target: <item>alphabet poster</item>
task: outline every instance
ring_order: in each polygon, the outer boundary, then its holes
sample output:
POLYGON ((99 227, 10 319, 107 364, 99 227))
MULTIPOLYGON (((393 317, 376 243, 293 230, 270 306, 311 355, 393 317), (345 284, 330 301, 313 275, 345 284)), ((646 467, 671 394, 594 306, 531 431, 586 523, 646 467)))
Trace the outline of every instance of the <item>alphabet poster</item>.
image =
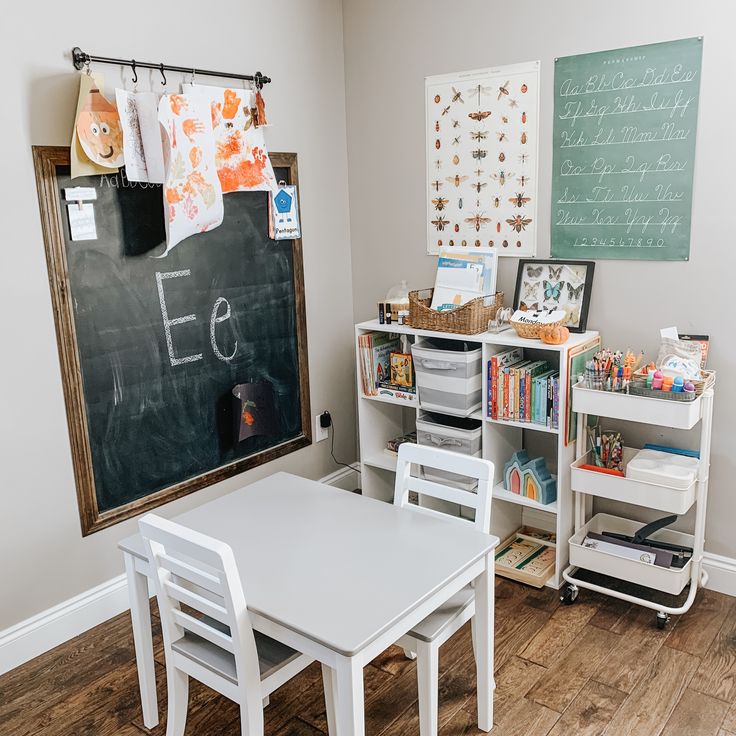
POLYGON ((430 77, 425 80, 427 175, 427 254, 437 254, 442 246, 465 248, 485 246, 497 249, 500 256, 533 256, 536 252, 539 82, 539 61, 430 77))
POLYGON ((555 63, 554 118, 551 238, 552 256, 570 259, 688 260, 690 247, 691 206, 703 37, 560 58, 555 63))

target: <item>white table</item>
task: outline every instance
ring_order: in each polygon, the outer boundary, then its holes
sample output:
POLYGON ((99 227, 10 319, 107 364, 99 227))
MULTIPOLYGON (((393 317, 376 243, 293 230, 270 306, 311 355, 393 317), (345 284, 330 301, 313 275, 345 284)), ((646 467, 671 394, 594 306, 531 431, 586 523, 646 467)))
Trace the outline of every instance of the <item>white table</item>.
MULTIPOLYGON (((175 521, 230 544, 237 562, 254 628, 312 657, 331 668, 337 723, 330 723, 330 734, 364 736, 363 667, 470 581, 476 581, 478 728, 489 732, 493 722, 493 550, 500 540, 463 526, 402 509, 286 473, 277 473, 179 516, 175 521)), ((121 541, 126 566, 144 723, 149 729, 159 724, 148 592, 148 564, 140 535, 121 541)))

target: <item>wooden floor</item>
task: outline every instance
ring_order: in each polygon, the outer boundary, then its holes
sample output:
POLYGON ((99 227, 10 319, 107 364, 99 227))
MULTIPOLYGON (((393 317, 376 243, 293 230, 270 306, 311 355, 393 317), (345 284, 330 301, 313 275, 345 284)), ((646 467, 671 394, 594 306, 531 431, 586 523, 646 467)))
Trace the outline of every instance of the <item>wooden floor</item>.
MULTIPOLYGON (((732 736, 736 729, 736 599, 702 590, 692 610, 660 632, 654 625, 654 612, 582 591, 575 606, 560 606, 555 590, 536 591, 499 578, 496 588, 496 683, 494 736, 597 736, 732 736)), ((128 614, 124 614, 0 678, 0 735, 9 736, 138 736, 142 733, 133 648, 128 614)), ((368 736, 409 736, 418 733, 415 666, 393 647, 365 669, 366 729, 368 736)), ((443 646, 440 663, 440 733, 444 735, 481 734, 476 725, 474 668, 468 627, 443 646)), ((274 694, 265 712, 266 734, 277 736, 317 736, 326 732, 320 669, 313 665, 274 694)), ((240 733, 238 709, 230 701, 192 683, 187 736, 235 736, 240 733)), ((158 619, 155 640, 161 710, 165 713, 164 671, 158 619)), ((163 722, 153 733, 165 734, 163 722)))

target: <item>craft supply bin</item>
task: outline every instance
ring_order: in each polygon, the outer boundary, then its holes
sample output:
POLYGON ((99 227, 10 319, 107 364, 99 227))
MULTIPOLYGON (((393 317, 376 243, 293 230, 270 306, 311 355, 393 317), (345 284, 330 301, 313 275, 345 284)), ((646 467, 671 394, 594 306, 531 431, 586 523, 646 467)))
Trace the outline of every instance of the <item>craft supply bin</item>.
MULTIPOLYGON (((573 491, 646 507, 655 508, 675 514, 685 514, 695 501, 697 480, 693 481, 686 490, 584 469, 579 466, 593 463, 591 450, 571 464, 571 487, 573 491)), ((637 454, 638 449, 623 447, 624 472, 629 461, 637 454)))
MULTIPOLYGON (((702 566, 707 500, 714 391, 712 385, 692 402, 679 402, 589 389, 577 383, 573 388, 572 405, 577 414, 577 433, 576 462, 571 465, 571 484, 574 500, 575 532, 569 541, 570 565, 562 574, 567 583, 562 599, 564 603, 573 603, 581 587, 606 594, 657 611, 657 627, 663 628, 671 615, 681 615, 691 608, 699 586, 707 585, 708 575, 702 566), (588 415, 689 430, 700 424, 699 464, 695 483, 684 490, 583 470, 579 466, 588 460, 587 435, 588 415), (695 503, 696 507, 693 535, 664 529, 652 534, 653 538, 693 547, 692 559, 681 569, 652 566, 583 547, 582 542, 588 531, 609 531, 631 535, 644 525, 640 522, 601 514, 588 519, 591 507, 589 496, 598 496, 672 513, 682 514, 695 503), (627 594, 580 578, 576 573, 578 568, 600 573, 667 593, 678 594, 689 584, 686 600, 679 606, 666 606, 648 599, 627 594)), ((627 462, 633 456, 625 452, 624 458, 627 462)))
POLYGON ((466 417, 481 409, 482 399, 482 350, 480 346, 469 350, 461 350, 462 342, 448 340, 429 340, 411 345, 420 407, 430 411, 466 417))
MULTIPOLYGON (((606 514, 596 514, 591 520, 577 531, 570 539, 570 564, 574 566, 675 595, 680 594, 690 580, 690 571, 692 560, 688 561, 683 568, 663 568, 636 560, 628 559, 603 551, 583 546, 583 541, 589 532, 598 533, 609 532, 625 534, 631 536, 643 525, 639 522, 606 514)), ((670 530, 660 530, 652 535, 651 539, 692 547, 695 538, 691 535, 670 530)))

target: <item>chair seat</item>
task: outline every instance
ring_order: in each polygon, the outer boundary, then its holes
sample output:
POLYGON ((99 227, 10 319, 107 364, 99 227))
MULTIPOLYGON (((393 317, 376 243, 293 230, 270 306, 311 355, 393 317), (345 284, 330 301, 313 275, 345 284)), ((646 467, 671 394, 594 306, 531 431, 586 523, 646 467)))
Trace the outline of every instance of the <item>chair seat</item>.
MULTIPOLYGON (((171 649, 195 662, 237 685, 235 660, 234 655, 193 632, 185 631, 184 636, 172 644, 171 649)), ((300 655, 296 650, 261 633, 253 631, 258 655, 261 681, 265 679, 300 655)), ((229 635, 229 627, 207 616, 203 620, 209 625, 229 635)))
POLYGON ((419 623, 407 635, 425 642, 431 642, 438 638, 442 633, 474 600, 474 589, 469 585, 459 591, 419 623))

